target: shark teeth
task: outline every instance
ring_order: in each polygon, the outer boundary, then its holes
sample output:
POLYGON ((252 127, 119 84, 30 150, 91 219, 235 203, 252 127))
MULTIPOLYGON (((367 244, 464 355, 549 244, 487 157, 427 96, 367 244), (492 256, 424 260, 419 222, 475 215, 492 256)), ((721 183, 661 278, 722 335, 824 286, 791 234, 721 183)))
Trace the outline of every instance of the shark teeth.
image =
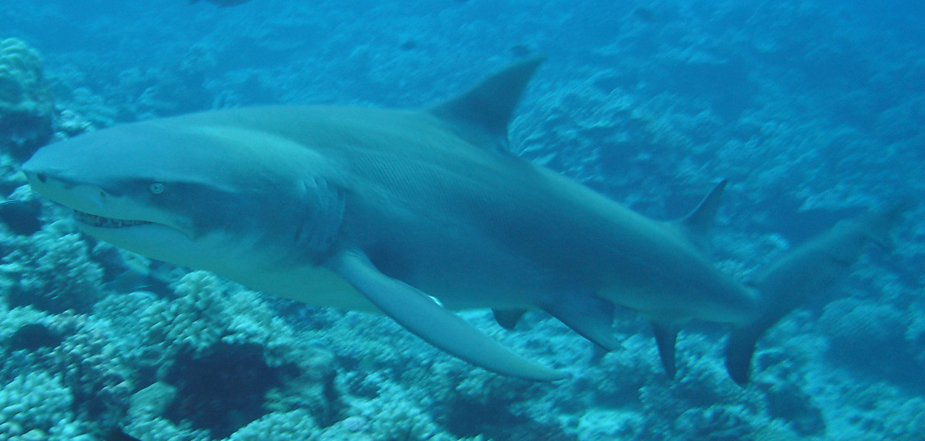
POLYGON ((128 220, 109 218, 74 210, 74 216, 77 221, 91 226, 105 228, 118 228, 149 224, 152 222, 136 220, 128 220))

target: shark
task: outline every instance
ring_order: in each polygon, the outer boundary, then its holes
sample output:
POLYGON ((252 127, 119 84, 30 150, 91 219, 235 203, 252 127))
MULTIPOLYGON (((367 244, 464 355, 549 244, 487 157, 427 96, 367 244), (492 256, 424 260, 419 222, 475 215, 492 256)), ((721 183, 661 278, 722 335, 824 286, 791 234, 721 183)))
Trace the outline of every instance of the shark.
POLYGON ((606 351, 621 348, 613 329, 616 308, 629 308, 651 322, 662 363, 668 375, 675 376, 675 343, 680 326, 693 319, 731 325, 725 363, 733 381, 746 384, 756 343, 771 326, 813 294, 837 282, 871 242, 889 247, 889 231, 903 210, 901 206, 882 208, 846 221, 776 261, 756 279, 745 283, 715 268, 707 254, 708 237, 727 181, 721 181, 685 218, 667 221, 652 220, 566 177, 510 153, 507 129, 528 83, 544 59, 536 56, 515 62, 462 93, 425 108, 399 109, 321 105, 282 105, 216 110, 115 126, 45 146, 21 167, 33 190, 72 210, 77 227, 88 235, 136 253, 173 264, 210 271, 258 291, 313 305, 385 314, 412 333, 446 353, 493 372, 535 381, 563 380, 567 374, 514 352, 457 314, 456 310, 490 308, 501 326, 512 329, 527 310, 543 310, 606 351))

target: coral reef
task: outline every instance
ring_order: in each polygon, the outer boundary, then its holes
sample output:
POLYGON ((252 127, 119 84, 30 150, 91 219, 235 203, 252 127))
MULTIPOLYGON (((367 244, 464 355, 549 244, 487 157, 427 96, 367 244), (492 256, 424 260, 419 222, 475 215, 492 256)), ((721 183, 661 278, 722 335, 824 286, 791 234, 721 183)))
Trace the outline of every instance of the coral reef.
POLYGON ((63 386, 61 378, 42 371, 22 374, 7 382, 0 393, 0 437, 7 439, 28 439, 62 441, 72 439, 86 439, 80 426, 71 410, 74 400, 70 391, 63 386))
POLYGON ((5 38, 0 43, 0 273, 0 439, 93 441, 116 427, 144 441, 279 440, 557 440, 580 441, 671 439, 728 440, 920 440, 925 432, 925 303, 922 299, 925 232, 920 206, 901 229, 894 253, 871 253, 834 293, 786 317, 758 344, 753 384, 742 390, 727 378, 721 361, 724 328, 694 323, 679 334, 677 379, 663 373, 647 322, 622 312, 614 328, 624 347, 605 355, 545 314, 529 313, 513 332, 502 331, 483 310, 462 315, 519 352, 569 373, 571 378, 552 384, 535 384, 488 374, 431 348, 384 317, 315 308, 262 296, 207 273, 161 266, 85 239, 48 203, 37 208, 17 164, 43 143, 119 123, 204 109, 259 103, 333 103, 417 106, 441 99, 516 57, 536 52, 549 55, 512 125, 511 148, 516 153, 561 172, 655 218, 678 218, 694 206, 713 180, 730 178, 714 241, 713 256, 723 270, 743 280, 777 256, 856 210, 908 194, 923 199, 925 88, 920 11, 906 1, 889 8, 858 3, 658 0, 642 6, 629 2, 377 2, 374 9, 361 2, 265 0, 263 8, 212 9, 150 6, 145 2, 111 2, 112 14, 87 14, 72 3, 15 1, 0 11, 5 38))
MULTIPOLYGON (((310 412, 302 409, 298 409, 288 412, 279 412, 267 415, 251 423, 237 431, 229 437, 227 441, 286 441, 294 439, 303 439, 310 440, 322 438, 316 435, 305 438, 306 434, 316 434, 319 430, 310 412)), ((327 437, 324 439, 336 440, 336 438, 327 437)))
POLYGON ((908 344, 906 337, 911 330, 909 318, 899 310, 887 304, 868 300, 852 299, 841 299, 827 305, 819 323, 831 340, 829 352, 832 357, 848 365, 894 379, 901 380, 909 369, 914 367, 913 350, 908 344))
POLYGON ((52 134, 52 122, 54 107, 54 101, 44 78, 42 59, 36 50, 23 41, 15 38, 0 40, 0 148, 20 159, 26 159, 38 148, 48 141, 52 134))
POLYGON ((71 229, 68 221, 59 221, 49 225, 29 239, 12 239, 19 245, 0 260, 0 281, 8 290, 8 300, 11 305, 31 305, 39 309, 55 313, 71 309, 80 312, 88 312, 100 294, 98 290, 101 283, 103 272, 100 265, 89 258, 89 246, 85 239, 71 229))

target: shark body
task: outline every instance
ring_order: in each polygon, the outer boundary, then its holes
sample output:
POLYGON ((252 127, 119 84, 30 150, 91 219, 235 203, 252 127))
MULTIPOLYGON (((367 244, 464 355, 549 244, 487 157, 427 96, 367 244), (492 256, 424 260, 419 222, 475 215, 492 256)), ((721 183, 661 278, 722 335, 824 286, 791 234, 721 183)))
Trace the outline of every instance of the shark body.
MULTIPOLYGON (((451 312, 458 309, 493 308, 501 322, 512 326, 521 310, 543 309, 608 351, 620 346, 610 331, 616 305, 633 309, 652 321, 665 369, 674 374, 674 341, 678 325, 692 318, 729 324, 741 330, 727 352, 732 378, 744 384, 755 340, 800 301, 789 299, 777 278, 797 286, 817 286, 821 276, 796 271, 817 260, 791 257, 764 278, 766 287, 748 286, 715 269, 702 249, 724 185, 720 183, 694 212, 678 222, 653 221, 555 173, 505 152, 507 126, 523 89, 542 60, 528 59, 501 71, 465 93, 431 108, 410 110, 323 106, 272 106, 207 112, 113 127, 42 148, 22 167, 34 190, 74 210, 79 227, 89 235, 152 258, 213 272, 257 290, 318 306, 385 313, 412 332, 450 354, 492 371, 533 380, 556 380, 564 375, 511 352, 451 312)), ((885 230, 896 216, 881 216, 867 228, 838 233, 841 242, 866 243, 873 230, 885 230)), ((858 245, 832 266, 845 267, 862 252, 858 245)), ((823 254, 835 246, 819 246, 823 254)))

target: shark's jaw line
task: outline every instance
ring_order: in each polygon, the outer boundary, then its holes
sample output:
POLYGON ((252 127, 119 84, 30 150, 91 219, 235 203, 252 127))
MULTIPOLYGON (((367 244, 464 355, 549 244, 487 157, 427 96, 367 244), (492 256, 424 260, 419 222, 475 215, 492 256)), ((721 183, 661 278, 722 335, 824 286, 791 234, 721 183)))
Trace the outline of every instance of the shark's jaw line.
POLYGON ((124 228, 142 225, 150 225, 155 223, 153 222, 141 220, 120 219, 96 215, 74 209, 73 210, 73 215, 75 220, 79 223, 93 227, 102 228, 124 228))
POLYGON ((79 228, 91 235, 98 234, 115 234, 124 237, 150 234, 151 231, 171 231, 178 234, 182 237, 191 242, 195 242, 197 237, 193 232, 170 224, 160 222, 135 219, 109 217, 78 210, 72 207, 67 207, 72 209, 73 218, 79 228), (155 229, 145 232, 141 231, 142 228, 155 229))

